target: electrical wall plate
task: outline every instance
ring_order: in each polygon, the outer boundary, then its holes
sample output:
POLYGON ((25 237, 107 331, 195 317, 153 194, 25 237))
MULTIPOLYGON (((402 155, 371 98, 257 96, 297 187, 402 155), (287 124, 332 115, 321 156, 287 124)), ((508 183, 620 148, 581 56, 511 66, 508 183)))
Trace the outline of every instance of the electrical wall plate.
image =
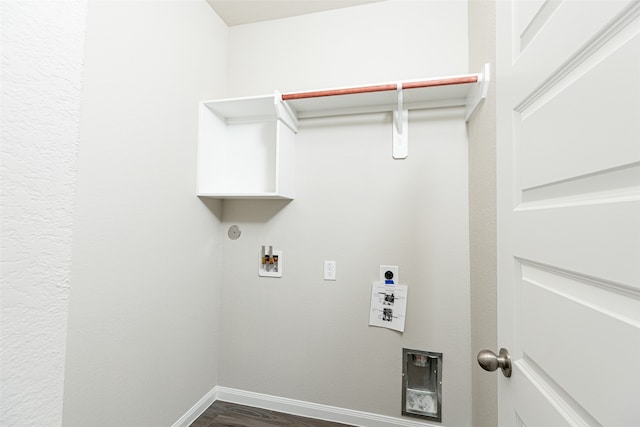
POLYGON ((336 261, 334 260, 325 260, 324 263, 324 276, 323 276, 325 281, 336 281, 336 261))
POLYGON ((283 269, 282 250, 273 250, 273 246, 269 245, 262 245, 260 251, 258 275, 261 277, 271 277, 278 278, 282 277, 283 269))
POLYGON ((399 284, 399 267, 392 265, 380 265, 380 282, 385 283, 391 279, 393 284, 399 284))

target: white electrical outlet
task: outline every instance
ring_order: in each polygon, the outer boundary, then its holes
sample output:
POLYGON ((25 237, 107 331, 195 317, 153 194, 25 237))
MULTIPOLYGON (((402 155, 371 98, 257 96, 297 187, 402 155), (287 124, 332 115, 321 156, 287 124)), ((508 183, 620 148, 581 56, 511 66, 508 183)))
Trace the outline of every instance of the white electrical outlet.
POLYGON ((336 261, 334 260, 325 260, 324 263, 324 280, 331 281, 335 281, 336 279, 336 261))
POLYGON ((380 265, 380 282, 384 283, 388 280, 393 280, 394 285, 399 283, 399 267, 391 265, 380 265))

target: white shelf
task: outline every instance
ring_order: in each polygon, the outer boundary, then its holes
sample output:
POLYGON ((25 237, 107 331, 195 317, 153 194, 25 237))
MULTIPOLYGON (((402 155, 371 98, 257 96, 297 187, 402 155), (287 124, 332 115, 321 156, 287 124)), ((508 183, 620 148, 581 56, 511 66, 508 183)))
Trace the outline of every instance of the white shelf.
POLYGON ((489 65, 481 73, 374 85, 285 94, 276 93, 272 95, 207 101, 200 103, 198 157, 197 196, 227 199, 294 199, 295 136, 299 119, 327 116, 394 111, 394 157, 402 158, 407 156, 407 111, 413 109, 439 108, 458 106, 466 106, 465 119, 469 119, 486 96, 489 79, 489 65))
MULTIPOLYGON (((299 119, 318 117, 390 111, 395 111, 398 107, 398 100, 397 91, 382 91, 295 99, 285 100, 299 119)), ((403 90, 403 103, 404 109, 414 109, 437 108, 456 106, 468 106, 473 109, 473 101, 468 98, 480 89, 481 83, 465 83, 442 86, 426 87, 403 90)), ((478 76, 474 74, 460 77, 478 76)))
POLYGON ((266 96, 208 101, 200 103, 198 155, 197 196, 216 198, 289 199, 294 198, 294 145, 297 122, 294 117, 283 117, 279 97, 272 95, 266 96))
POLYGON ((286 195, 275 193, 231 193, 221 192, 219 193, 202 193, 196 194, 200 197, 205 197, 219 199, 251 199, 256 200, 260 199, 267 200, 289 200, 293 199, 293 195, 288 196, 286 195))

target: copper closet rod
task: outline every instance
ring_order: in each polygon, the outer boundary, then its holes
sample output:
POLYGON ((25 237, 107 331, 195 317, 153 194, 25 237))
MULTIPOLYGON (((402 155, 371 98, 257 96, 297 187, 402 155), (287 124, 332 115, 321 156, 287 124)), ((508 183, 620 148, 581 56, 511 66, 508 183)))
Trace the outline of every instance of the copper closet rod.
MULTIPOLYGON (((386 84, 382 85, 378 85, 338 89, 307 92, 292 93, 282 94, 282 101, 310 98, 353 94, 375 92, 397 90, 397 84, 386 84)), ((410 89, 431 87, 451 85, 462 84, 475 83, 479 80, 477 75, 429 80, 423 81, 402 83, 402 89, 410 89)))

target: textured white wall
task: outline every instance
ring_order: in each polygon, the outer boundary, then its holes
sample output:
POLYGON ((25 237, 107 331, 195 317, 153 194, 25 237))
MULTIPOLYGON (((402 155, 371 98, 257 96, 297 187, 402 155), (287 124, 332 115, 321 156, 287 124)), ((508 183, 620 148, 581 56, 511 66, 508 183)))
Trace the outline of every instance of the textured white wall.
POLYGON ((57 2, 2 1, 2 87, 1 230, 2 248, 0 312, 0 366, 0 426, 61 426, 66 331, 71 264, 74 196, 76 192, 76 170, 79 133, 81 88, 86 16, 85 1, 57 2))
MULTIPOLYGON (((240 240, 232 241, 223 235, 223 290, 220 385, 392 416, 400 416, 402 347, 444 352, 443 426, 471 426, 468 231, 468 147, 465 125, 457 110, 437 113, 413 112, 409 121, 409 158, 399 161, 391 158, 391 114, 377 114, 303 121, 296 142, 296 199, 289 203, 274 201, 224 201, 222 231, 236 223, 244 230, 240 240), (402 280, 410 286, 406 332, 402 334, 367 326, 371 281, 377 280, 379 264, 398 264, 402 280), (257 278, 259 245, 270 243, 284 251, 285 270, 283 279, 257 278), (322 281, 324 259, 337 261, 337 282, 322 281)), ((230 28, 229 96, 252 95, 280 91, 299 90, 464 73, 468 70, 467 2, 430 2, 392 1, 299 17, 230 28)))
POLYGON ((469 139, 470 244, 471 287, 471 322, 473 405, 473 426, 478 427, 489 427, 497 425, 497 385, 498 375, 482 370, 477 363, 476 358, 477 353, 485 348, 495 351, 499 348, 497 344, 496 245, 496 98, 495 66, 496 62, 495 9, 495 0, 471 0, 469 4, 469 22, 470 66, 472 70, 480 70, 486 62, 491 64, 493 74, 488 96, 468 125, 469 139))
POLYGON ((88 2, 86 54, 78 168, 78 188, 75 213, 63 426, 170 426, 217 384, 217 353, 219 273, 219 203, 204 204, 195 195, 198 101, 224 96, 226 61, 227 28, 204 0, 150 1, 88 2))

